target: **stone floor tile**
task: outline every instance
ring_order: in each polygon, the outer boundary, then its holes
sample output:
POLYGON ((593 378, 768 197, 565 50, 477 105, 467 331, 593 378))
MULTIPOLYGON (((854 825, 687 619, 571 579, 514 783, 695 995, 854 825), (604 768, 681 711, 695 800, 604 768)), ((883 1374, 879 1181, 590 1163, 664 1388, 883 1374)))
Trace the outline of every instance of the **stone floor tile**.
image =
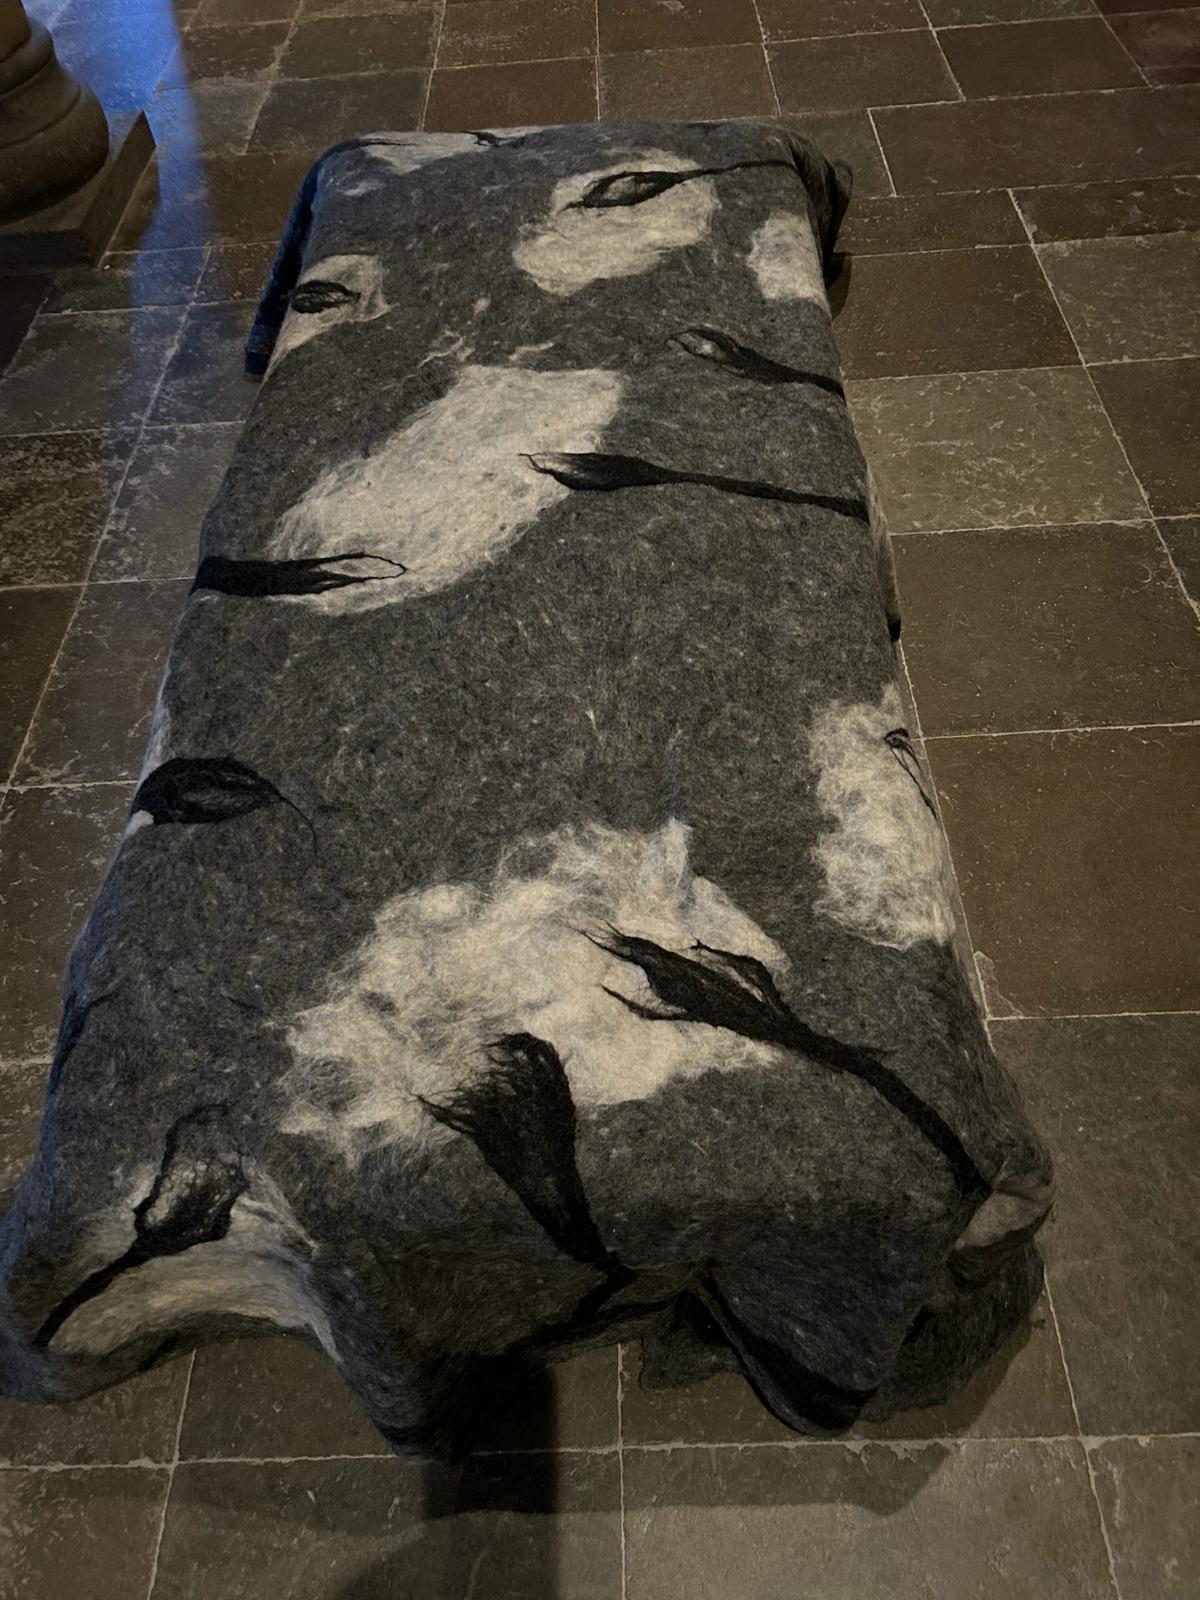
POLYGON ((772 74, 783 112, 802 112, 958 100, 958 91, 933 34, 927 29, 815 39, 773 45, 767 50, 772 74))
POLYGON ((1200 233, 1182 232, 1048 244, 1039 249, 1040 260, 1085 361, 1101 362, 1193 356, 1200 356, 1200 233))
POLYGON ((154 1552, 168 1480, 166 1470, 115 1467, 88 1470, 0 1472, 0 1554, 4 1555, 4 1600, 129 1600, 146 1594, 153 1569, 154 1552))
POLYGON ((1195 1432, 1200 1428, 1200 1349, 1194 1336, 1200 1303, 1195 1261, 1200 1238, 1200 1189, 1194 1156, 1200 1132, 1195 1069, 1200 1056, 1200 1015, 1088 1017, 994 1022, 994 1047, 1016 1078, 1031 1117, 1055 1155, 1057 1199, 1043 1235, 1055 1308, 1083 1432, 1090 1435, 1195 1432))
POLYGON ((28 1058, 50 1053, 56 1033, 61 1007, 61 977, 69 949, 114 852, 127 816, 132 784, 10 791, 0 812, 0 1059, 28 1058))
POLYGON ((600 63, 600 92, 602 115, 609 117, 681 118, 770 116, 777 106, 761 47, 747 44, 680 50, 639 52, 603 57, 600 63))
POLYGON ((1077 362, 1077 352, 1032 251, 1021 245, 853 257, 848 279, 834 303, 838 308, 835 333, 846 375, 852 379, 1012 368, 1061 367, 1077 362))
POLYGON ((953 1447, 817 1444, 794 1448, 637 1450, 626 1453, 625 1469, 628 1600, 725 1600, 744 1594, 758 1600, 793 1600, 802 1593, 826 1600, 885 1600, 920 1595, 925 1600, 1010 1600, 1012 1596, 1045 1592, 1050 1571, 1057 1592, 1074 1600, 1113 1600, 1102 1537, 1080 1444, 1067 1442, 974 1442, 953 1447))
POLYGON ((164 369, 181 321, 181 312, 173 307, 135 310, 54 315, 36 318, 0 384, 0 433, 30 433, 63 430, 114 429, 136 425, 149 405, 164 369))
POLYGON ((1161 1011, 1200 1007, 1200 861, 1194 848, 1194 798, 1200 787, 1200 726, 929 739, 926 745, 975 948, 985 956, 994 994, 993 1013, 1011 1007, 1019 1015, 1161 1011))
POLYGON ((1118 520, 1145 515, 1144 501, 1086 373, 1076 368, 1049 369, 856 381, 846 389, 863 448, 879 485, 891 529, 898 532, 1077 521, 1118 520))
POLYGON ((185 582, 159 583, 107 583, 87 585, 44 693, 13 781, 23 784, 84 783, 135 780, 140 769, 171 634, 190 585, 185 582))
POLYGON ((894 540, 903 611, 905 650, 925 734, 934 735, 1192 720, 1200 709, 1200 630, 1152 523, 913 535, 894 540))

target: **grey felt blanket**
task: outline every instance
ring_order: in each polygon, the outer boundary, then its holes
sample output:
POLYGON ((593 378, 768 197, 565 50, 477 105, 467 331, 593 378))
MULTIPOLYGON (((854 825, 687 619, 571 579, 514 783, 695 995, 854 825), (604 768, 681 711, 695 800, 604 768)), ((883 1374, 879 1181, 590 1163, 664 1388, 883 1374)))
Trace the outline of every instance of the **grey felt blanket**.
POLYGON ((945 843, 897 693, 886 550, 842 392, 823 281, 849 179, 806 143, 770 126, 614 124, 507 134, 378 135, 335 148, 316 166, 297 203, 250 346, 251 365, 268 371, 233 464, 205 523, 195 587, 180 619, 128 828, 68 967, 62 1025, 37 1154, 0 1233, 0 1390, 36 1400, 83 1395, 202 1339, 283 1328, 323 1348, 398 1453, 432 1457, 464 1450, 496 1401, 545 1362, 598 1342, 642 1338, 647 1380, 667 1383, 735 1364, 786 1424, 813 1433, 944 1397, 1011 1334, 1041 1285, 1033 1235, 1050 1202, 1050 1164, 990 1048, 955 956, 945 843))

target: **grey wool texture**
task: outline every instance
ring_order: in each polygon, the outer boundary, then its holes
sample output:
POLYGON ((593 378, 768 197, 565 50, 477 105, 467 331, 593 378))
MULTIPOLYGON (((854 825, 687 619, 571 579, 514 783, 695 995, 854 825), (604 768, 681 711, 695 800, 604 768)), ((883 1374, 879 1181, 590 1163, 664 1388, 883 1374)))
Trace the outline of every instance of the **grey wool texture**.
POLYGON ((618 123, 493 134, 369 136, 327 152, 300 194, 248 350, 265 383, 203 531, 197 581, 179 622, 130 821, 68 967, 64 1016, 37 1154, 0 1230, 0 1391, 47 1402, 82 1396, 203 1339, 284 1329, 323 1348, 398 1454, 426 1459, 461 1454, 508 1391, 550 1361, 616 1339, 643 1339, 646 1381, 671 1384, 734 1365, 784 1423, 811 1434, 943 1399, 1011 1335, 1041 1287, 1034 1234, 1050 1203, 1050 1162, 989 1046, 955 956, 945 844, 896 689, 888 550, 844 400, 823 282, 850 179, 808 143, 766 125, 618 123))

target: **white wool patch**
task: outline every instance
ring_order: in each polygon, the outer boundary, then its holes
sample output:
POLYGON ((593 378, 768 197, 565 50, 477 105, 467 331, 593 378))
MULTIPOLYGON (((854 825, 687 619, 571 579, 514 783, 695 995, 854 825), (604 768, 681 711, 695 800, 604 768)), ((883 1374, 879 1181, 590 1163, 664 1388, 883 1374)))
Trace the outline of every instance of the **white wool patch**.
POLYGON ((339 284, 357 295, 357 299, 341 302, 317 312, 289 311, 277 335, 268 370, 268 377, 290 352, 341 323, 369 321, 382 316, 389 308, 382 289, 382 265, 377 257, 362 255, 333 255, 306 265, 292 295, 314 280, 339 284))
MULTIPOLYGON (((100 1295, 81 1304, 50 1341, 53 1352, 67 1354, 109 1351, 145 1332, 167 1332, 192 1316, 238 1316, 270 1323, 282 1329, 311 1333, 330 1357, 337 1360, 336 1343, 324 1309, 310 1289, 302 1251, 309 1244, 277 1190, 271 1184, 269 1206, 245 1196, 235 1202, 229 1231, 222 1239, 195 1245, 177 1254, 157 1257, 118 1275, 100 1295)), ((133 1227, 109 1224, 89 1241, 88 1261, 79 1266, 80 1279, 123 1253, 133 1239, 133 1227)), ((128 1217, 154 1181, 149 1170, 128 1202, 128 1217)))
MULTIPOLYGON (((816 793, 821 809, 832 824, 814 849, 826 883, 816 908, 872 942, 904 949, 925 938, 948 943, 953 932, 952 891, 949 861, 942 830, 909 770, 883 737, 904 723, 899 693, 890 685, 878 704, 834 702, 817 716, 809 733, 811 755, 818 774, 816 793)), ((920 774, 926 793, 931 793, 928 778, 920 774)))
POLYGON ((271 554, 280 558, 316 557, 358 550, 402 564, 409 570, 394 582, 364 583, 304 598, 304 603, 335 611, 369 608, 440 590, 504 553, 541 513, 571 491, 529 464, 529 454, 598 450, 602 433, 617 411, 623 388, 619 374, 598 369, 558 372, 466 365, 447 394, 411 418, 368 457, 357 456, 325 472, 281 520, 271 554))
POLYGON ((349 184, 338 186, 339 192, 349 197, 359 197, 379 189, 388 174, 403 176, 440 160, 479 152, 484 147, 470 133, 445 133, 441 134, 415 134, 409 139, 398 139, 395 134, 380 134, 366 135, 361 153, 378 167, 376 173, 369 170, 349 184))
POLYGON ((567 296, 596 281, 639 274, 652 268, 665 252, 698 243, 705 235, 718 204, 716 186, 710 178, 685 181, 639 204, 572 208, 594 182, 616 173, 654 171, 680 172, 697 170, 696 163, 660 150, 643 151, 605 167, 570 177, 556 184, 548 217, 525 231, 512 256, 517 266, 549 293, 567 296))
POLYGON ((693 875, 687 864, 687 831, 674 821, 652 836, 593 827, 561 830, 543 842, 540 853, 547 863, 535 876, 499 869, 489 888, 447 883, 401 896, 384 908, 348 970, 333 980, 327 1000, 294 1018, 288 1036, 296 1061, 290 1080, 296 1099, 284 1131, 322 1136, 352 1160, 372 1145, 427 1136, 432 1125, 417 1096, 442 1102, 487 1067, 486 1045, 505 1034, 527 1032, 547 1040, 560 1054, 577 1104, 600 1105, 647 1097, 672 1078, 765 1064, 777 1056, 773 1048, 708 1025, 641 1019, 605 988, 652 1007, 657 1002, 641 969, 599 948, 587 935, 603 938, 612 927, 685 954, 696 942, 756 957, 778 975, 787 965, 783 953, 715 884, 693 875), (332 1097, 340 1107, 336 1115, 323 1107, 332 1097))
POLYGON ((808 300, 828 310, 822 265, 811 226, 804 216, 787 212, 775 212, 754 234, 748 263, 764 298, 771 300, 808 300))

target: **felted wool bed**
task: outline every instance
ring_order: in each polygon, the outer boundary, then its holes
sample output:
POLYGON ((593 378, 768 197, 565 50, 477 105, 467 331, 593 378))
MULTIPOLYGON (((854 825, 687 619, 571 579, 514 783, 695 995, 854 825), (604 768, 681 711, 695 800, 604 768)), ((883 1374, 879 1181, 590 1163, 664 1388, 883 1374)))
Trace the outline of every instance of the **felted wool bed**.
POLYGON ((195 586, 180 618, 127 831, 73 954, 39 1145, 0 1235, 0 1389, 31 1400, 75 1398, 209 1338, 285 1329, 322 1348, 398 1454, 428 1459, 460 1454, 508 1391, 547 1362, 604 1342, 642 1339, 645 1382, 670 1384, 733 1365, 791 1428, 814 1434, 944 1398, 1014 1331, 1041 1287, 1034 1234, 1050 1202, 1050 1162, 989 1046, 953 947, 951 886, 942 831, 897 691, 887 550, 843 396, 824 283, 849 177, 806 142, 768 125, 618 123, 493 134, 368 136, 327 152, 302 188, 250 344, 250 362, 267 376, 205 527, 195 586))

